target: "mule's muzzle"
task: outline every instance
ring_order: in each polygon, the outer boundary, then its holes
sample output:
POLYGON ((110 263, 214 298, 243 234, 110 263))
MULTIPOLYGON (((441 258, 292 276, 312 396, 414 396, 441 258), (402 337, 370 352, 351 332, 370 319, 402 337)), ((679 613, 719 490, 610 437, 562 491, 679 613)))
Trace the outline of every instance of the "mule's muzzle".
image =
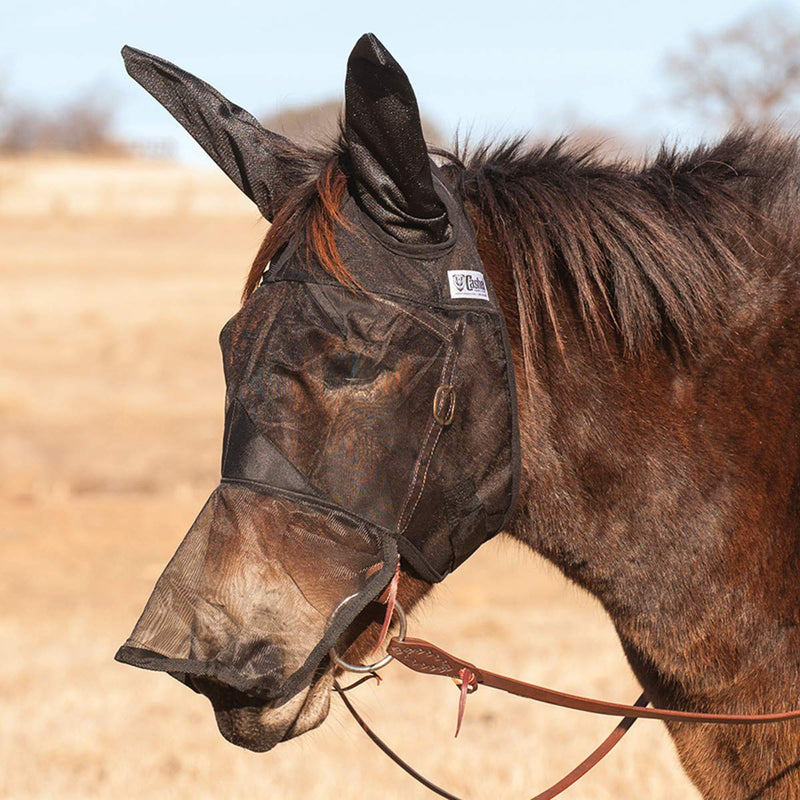
POLYGON ((333 671, 328 669, 317 674, 311 685, 290 699, 266 701, 261 698, 246 694, 210 678, 196 677, 190 678, 191 687, 208 698, 212 705, 219 731, 226 740, 237 746, 256 752, 266 752, 281 742, 291 739, 317 727, 326 719, 329 711, 331 689, 333 682, 333 671))
MULTIPOLYGON (((216 489, 158 581, 131 636, 116 656, 120 661, 148 669, 164 671, 209 696, 218 712, 233 737, 246 738, 241 732, 257 717, 257 709, 291 707, 304 718, 322 709, 320 670, 331 646, 390 579, 397 556, 391 540, 346 514, 285 497, 272 496, 233 483, 223 483, 216 489), (353 598, 331 623, 331 612, 351 594, 353 598)), ((284 709, 280 724, 273 725, 275 735, 287 735, 299 721, 284 709)))

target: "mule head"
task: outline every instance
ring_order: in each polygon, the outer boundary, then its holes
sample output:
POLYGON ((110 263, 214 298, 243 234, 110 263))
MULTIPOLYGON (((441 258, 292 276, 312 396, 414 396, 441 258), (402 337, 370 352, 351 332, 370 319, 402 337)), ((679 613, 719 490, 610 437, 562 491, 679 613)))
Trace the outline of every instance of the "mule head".
POLYGON ((211 699, 222 734, 237 744, 260 751, 318 725, 326 717, 333 674, 328 652, 335 645, 356 660, 374 647, 383 610, 374 603, 402 562, 399 600, 409 606, 502 527, 514 504, 519 471, 513 377, 502 313, 479 258, 472 227, 455 189, 428 156, 413 91, 404 72, 373 35, 361 37, 347 63, 344 133, 336 164, 346 182, 321 248, 313 225, 297 224, 318 200, 308 189, 311 158, 290 142, 263 129, 253 117, 198 79, 162 60, 128 48, 123 51, 129 73, 164 104, 276 227, 267 237, 283 236, 259 284, 220 334, 227 388, 221 481, 161 577, 136 628, 116 657, 127 663, 168 672, 211 699), (332 251, 339 270, 331 270, 332 251))

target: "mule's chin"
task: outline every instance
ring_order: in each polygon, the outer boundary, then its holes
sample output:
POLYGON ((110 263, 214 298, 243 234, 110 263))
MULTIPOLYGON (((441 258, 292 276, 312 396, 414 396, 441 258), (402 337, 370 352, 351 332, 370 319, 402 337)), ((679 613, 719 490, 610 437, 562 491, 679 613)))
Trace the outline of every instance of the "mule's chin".
POLYGON ((281 705, 250 696, 212 680, 195 677, 193 682, 198 690, 208 697, 212 704, 219 730, 223 737, 234 745, 256 752, 266 752, 279 743, 291 739, 317 727, 326 719, 330 706, 330 697, 333 680, 333 671, 329 669, 308 688, 281 705))

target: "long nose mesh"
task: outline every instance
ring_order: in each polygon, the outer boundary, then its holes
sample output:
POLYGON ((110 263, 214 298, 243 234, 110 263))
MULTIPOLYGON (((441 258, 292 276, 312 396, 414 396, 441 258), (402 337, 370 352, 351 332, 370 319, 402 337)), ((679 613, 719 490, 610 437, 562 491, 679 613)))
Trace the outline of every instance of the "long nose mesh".
POLYGON ((191 685, 190 676, 212 677, 243 692, 270 698, 289 696, 309 682, 317 665, 341 633, 390 579, 397 553, 393 539, 339 511, 283 498, 262 495, 244 487, 224 483, 214 491, 157 583, 133 633, 117 655, 118 660, 144 668, 162 670, 191 685), (327 619, 341 601, 354 594, 358 597, 337 616, 336 630, 328 630, 327 619))

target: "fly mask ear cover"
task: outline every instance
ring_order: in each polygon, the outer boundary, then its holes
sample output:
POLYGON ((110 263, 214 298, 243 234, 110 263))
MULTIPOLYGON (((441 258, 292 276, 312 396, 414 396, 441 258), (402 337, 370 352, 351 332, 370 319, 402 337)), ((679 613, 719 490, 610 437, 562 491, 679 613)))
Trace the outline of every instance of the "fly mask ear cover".
MULTIPOLYGON (((189 675, 211 676, 239 690, 271 699, 290 696, 309 684, 332 644, 390 581, 400 554, 408 568, 429 582, 439 582, 507 523, 517 500, 520 470, 514 375, 504 317, 478 254, 473 227, 446 176, 405 139, 401 158, 392 139, 395 128, 407 139, 419 126, 416 102, 402 70, 374 37, 362 37, 352 55, 368 63, 360 78, 348 69, 347 106, 362 111, 348 120, 350 186, 335 233, 337 251, 359 289, 343 287, 311 257, 301 234, 292 239, 270 266, 259 287, 221 333, 227 388, 222 480, 164 572, 130 638, 116 656, 121 662, 168 672, 191 686, 189 675), (298 632, 323 628, 333 608, 349 596, 354 596, 309 652, 298 632), (377 96, 372 122, 360 100, 377 96)), ((214 90, 159 59, 155 73, 136 50, 145 75, 167 75, 171 99, 184 91, 172 88, 176 77, 189 82, 192 102, 176 101, 186 125, 184 109, 200 108, 204 117, 195 126, 201 133, 213 128, 213 103, 228 103, 214 90)), ((226 110, 218 140, 229 144, 239 134, 226 110)))

